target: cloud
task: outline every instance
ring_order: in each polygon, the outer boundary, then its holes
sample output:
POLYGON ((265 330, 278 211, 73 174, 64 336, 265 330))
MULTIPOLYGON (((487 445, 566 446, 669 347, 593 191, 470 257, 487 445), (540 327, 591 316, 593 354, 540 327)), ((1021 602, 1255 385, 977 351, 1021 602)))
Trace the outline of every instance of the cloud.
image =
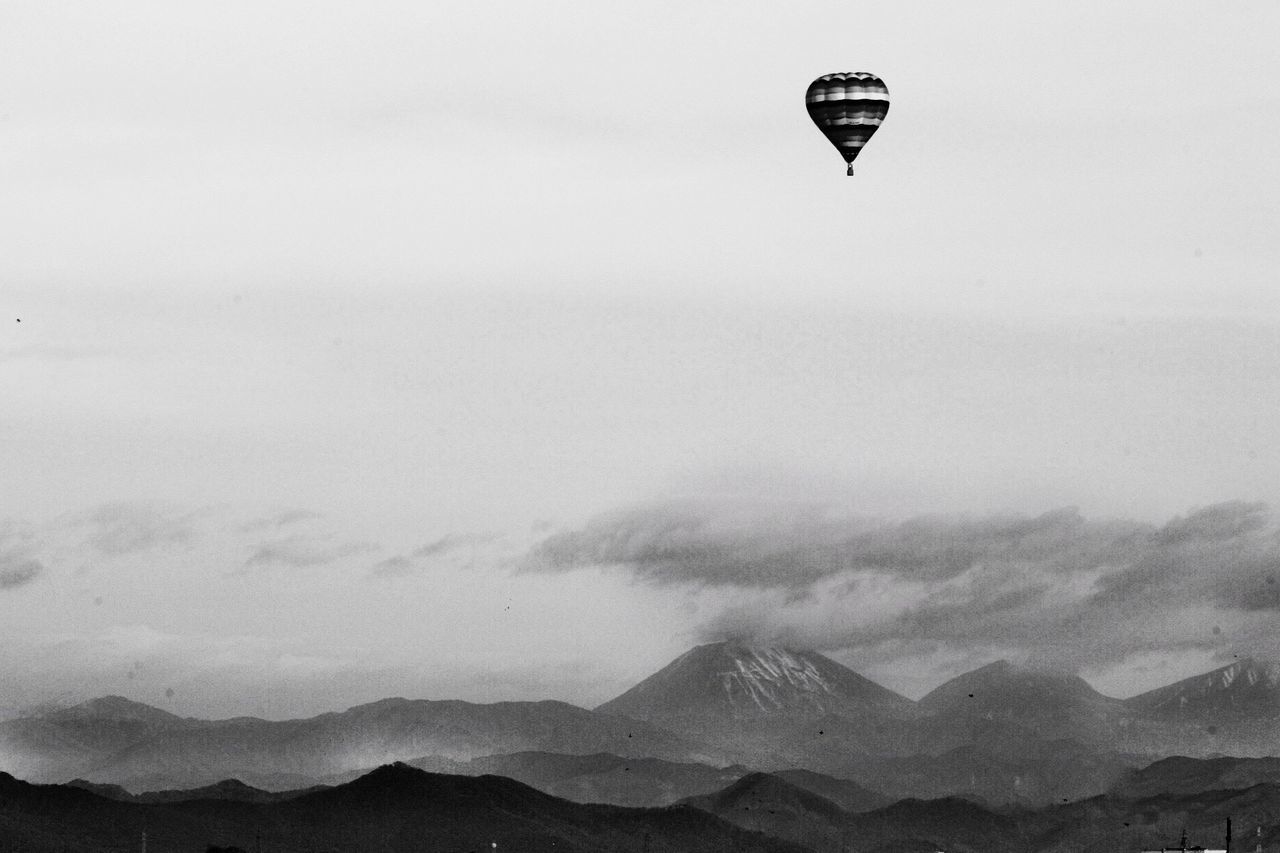
POLYGON ((33 581, 43 570, 43 566, 38 560, 24 558, 20 556, 0 554, 0 590, 11 589, 23 586, 33 581))
POLYGON ((802 588, 822 578, 854 570, 877 571, 905 578, 936 581, 950 579, 982 563, 1034 563, 1065 568, 1104 560, 1107 552, 1150 530, 1149 526, 1124 522, 1086 522, 1074 508, 1060 509, 1031 518, 1012 516, 974 520, 923 517, 893 524, 867 518, 832 516, 825 507, 812 505, 751 505, 677 504, 638 508, 599 517, 580 530, 557 533, 535 546, 528 566, 558 571, 594 565, 624 565, 641 577, 660 583, 698 582, 716 585, 802 588))
POLYGON ((373 566, 370 573, 373 577, 384 578, 410 575, 425 568, 433 562, 460 551, 466 548, 468 565, 474 562, 477 548, 496 542, 500 537, 493 534, 464 534, 452 533, 422 545, 412 551, 407 555, 396 555, 383 560, 373 566))
POLYGON ((705 639, 740 638, 840 651, 869 666, 905 653, 964 655, 979 649, 999 649, 1005 654, 1096 667, 1155 652, 1195 650, 1223 655, 1234 649, 1280 652, 1280 528, 1264 504, 1231 502, 1198 509, 1159 526, 1121 519, 1087 519, 1071 507, 1032 516, 969 518, 925 517, 893 522, 836 515, 823 506, 669 504, 635 508, 598 517, 578 529, 554 534, 535 545, 524 565, 527 571, 565 571, 590 566, 622 571, 653 584, 681 587, 711 602, 699 631, 705 639))
POLYGON ((716 505, 697 502, 648 506, 615 512, 595 518, 580 530, 562 532, 548 537, 532 549, 528 569, 565 570, 589 566, 625 566, 643 578, 658 583, 701 582, 716 585, 788 586, 805 584, 841 569, 831 545, 867 523, 851 520, 845 525, 826 523, 816 508, 779 506, 763 509, 753 505, 716 505))
POLYGON ((197 524, 203 511, 179 511, 153 505, 136 503, 109 503, 70 517, 66 520, 70 526, 86 529, 85 542, 103 555, 115 557, 170 545, 190 545, 198 535, 197 524))
POLYGON ((380 561, 371 568, 371 575, 375 577, 393 577, 411 574, 419 568, 419 564, 401 555, 397 555, 380 561))
POLYGON ((1194 542, 1217 542, 1235 539, 1265 527, 1269 521, 1266 504, 1234 501, 1203 508, 1193 512, 1184 517, 1176 517, 1160 530, 1156 538, 1161 544, 1173 545, 1194 542))
POLYGON ((26 525, 15 520, 0 520, 0 590, 13 589, 27 585, 44 571, 44 564, 34 556, 34 549, 38 543, 34 532, 26 525))
POLYGON ((276 529, 311 521, 319 520, 323 517, 320 513, 303 509, 286 509, 261 518, 254 519, 243 524, 240 529, 245 532, 254 532, 269 529, 276 529))
POLYGON ((294 535, 262 543, 256 546, 244 563, 244 569, 263 568, 278 565, 294 568, 307 568, 328 564, 349 557, 377 551, 381 547, 373 543, 360 541, 336 541, 333 535, 317 536, 294 535))
POLYGON ((443 537, 423 545, 413 551, 412 556, 416 558, 428 558, 440 556, 462 548, 484 544, 493 541, 496 537, 491 534, 448 534, 443 537))

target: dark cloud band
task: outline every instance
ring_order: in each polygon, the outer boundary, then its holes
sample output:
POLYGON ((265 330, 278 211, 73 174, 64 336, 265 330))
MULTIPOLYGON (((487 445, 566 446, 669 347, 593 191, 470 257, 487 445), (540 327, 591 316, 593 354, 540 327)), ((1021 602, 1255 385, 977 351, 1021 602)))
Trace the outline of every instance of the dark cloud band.
POLYGON ((1030 656, 1055 654, 1094 666, 1135 653, 1190 647, 1222 650, 1233 643, 1264 651, 1280 611, 1280 535, 1274 518, 1262 503, 1231 502, 1205 507, 1158 526, 1120 519, 1086 519, 1072 507, 1027 517, 955 518, 925 517, 899 522, 833 517, 822 507, 731 506, 676 504, 636 508, 599 517, 579 529, 551 535, 532 550, 527 565, 536 570, 564 571, 587 566, 612 567, 656 584, 738 592, 736 604, 715 609, 702 628, 705 635, 771 638, 827 649, 883 649, 908 641, 962 649, 982 646, 1018 649, 1030 656), (873 611, 866 603, 873 587, 881 603, 873 611), (743 605, 740 594, 752 591, 757 595, 743 605))

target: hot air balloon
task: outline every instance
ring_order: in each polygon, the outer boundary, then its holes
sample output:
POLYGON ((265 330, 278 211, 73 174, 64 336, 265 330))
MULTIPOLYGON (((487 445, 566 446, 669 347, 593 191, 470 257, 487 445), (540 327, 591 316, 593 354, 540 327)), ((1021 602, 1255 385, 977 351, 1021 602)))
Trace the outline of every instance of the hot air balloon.
POLYGON ((806 107, 811 118, 825 136, 840 152, 848 165, 847 175, 853 176, 853 162, 867 142, 880 126, 888 110, 889 98, 887 88, 882 80, 873 74, 862 72, 828 74, 818 78, 809 85, 806 95, 806 107))

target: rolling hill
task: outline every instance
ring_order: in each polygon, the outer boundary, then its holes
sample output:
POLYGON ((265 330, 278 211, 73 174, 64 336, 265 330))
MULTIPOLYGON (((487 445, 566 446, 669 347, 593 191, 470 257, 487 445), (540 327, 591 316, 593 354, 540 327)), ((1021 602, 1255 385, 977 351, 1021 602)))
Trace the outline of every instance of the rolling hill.
POLYGON ((287 853, 322 850, 380 853, 419 853, 423 848, 461 853, 486 849, 576 853, 606 849, 636 853, 677 850, 710 853, 731 849, 751 853, 800 853, 800 848, 738 828, 693 808, 636 809, 569 803, 499 776, 466 777, 431 774, 403 765, 384 766, 347 784, 275 802, 209 799, 162 803, 120 802, 75 787, 31 785, 0 773, 0 838, 26 853, 81 853, 139 849, 144 831, 148 853, 187 853, 211 845, 287 853))

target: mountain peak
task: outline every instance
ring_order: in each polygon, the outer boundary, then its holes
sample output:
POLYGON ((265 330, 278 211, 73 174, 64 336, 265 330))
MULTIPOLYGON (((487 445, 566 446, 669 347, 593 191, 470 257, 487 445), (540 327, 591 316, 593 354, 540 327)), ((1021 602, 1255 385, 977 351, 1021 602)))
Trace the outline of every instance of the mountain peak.
POLYGON ((754 811, 775 814, 781 812, 809 820, 817 818, 829 821, 841 821, 845 816, 843 810, 830 800, 772 774, 752 771, 727 787, 717 792, 699 797, 689 798, 685 802, 723 817, 754 811))
POLYGON ((163 710, 116 695, 110 695, 85 701, 75 705, 48 712, 43 715, 48 719, 63 721, 87 721, 140 722, 158 724, 181 721, 180 717, 163 710))
POLYGON ((418 779, 423 778, 427 775, 426 771, 414 767, 404 761, 395 761, 378 767, 361 777, 371 783, 399 783, 409 779, 418 779))
POLYGON ((597 708, 602 711, 651 721, 692 718, 750 719, 783 715, 818 716, 831 713, 877 710, 904 712, 911 707, 910 701, 816 652, 802 652, 776 646, 727 641, 696 646, 629 690, 597 708))
POLYGON ((938 720, 967 720, 969 738, 992 738, 999 744, 1007 733, 1009 724, 1026 728, 1047 740, 1073 739, 1089 743, 1124 706, 1121 701, 1101 694, 1079 676, 1073 673, 1000 660, 962 674, 944 683, 920 699, 919 706, 938 720))
POLYGON ((1187 716, 1241 713, 1263 710, 1280 711, 1280 665, 1260 661, 1251 657, 1245 657, 1217 669, 1135 696, 1128 700, 1131 705, 1149 712, 1187 716))

